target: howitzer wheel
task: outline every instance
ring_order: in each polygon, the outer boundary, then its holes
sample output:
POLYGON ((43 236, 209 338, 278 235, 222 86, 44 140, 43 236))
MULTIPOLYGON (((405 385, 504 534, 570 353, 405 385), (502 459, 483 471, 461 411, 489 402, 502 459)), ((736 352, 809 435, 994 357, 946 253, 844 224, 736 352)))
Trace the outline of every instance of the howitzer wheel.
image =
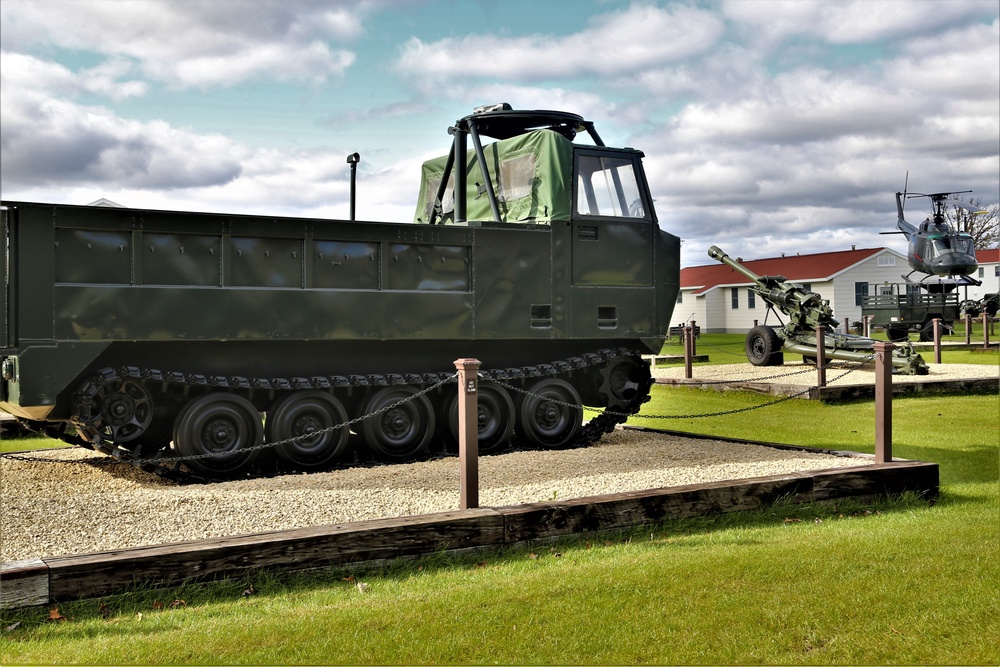
MULTIPOLYGON (((515 413, 514 403, 507 391, 492 383, 480 382, 478 386, 477 400, 478 418, 478 453, 489 454, 503 449, 509 442, 514 429, 515 413)), ((445 414, 447 419, 449 435, 456 444, 459 439, 458 391, 447 401, 445 414)))
POLYGON ((234 477, 248 471, 259 456, 260 450, 250 452, 240 451, 261 444, 263 439, 263 426, 258 411, 250 401, 236 394, 220 393, 208 393, 190 402, 181 410, 174 427, 174 442, 180 456, 211 456, 185 461, 185 465, 200 474, 211 477, 234 477))
POLYGON ((752 365, 759 366, 774 366, 783 364, 782 341, 772 327, 765 325, 758 325, 750 330, 747 335, 745 345, 746 356, 752 365))
POLYGON ((580 397, 575 388, 564 380, 557 378, 541 379, 527 389, 529 393, 522 396, 518 406, 518 420, 521 436, 530 443, 551 449, 557 449, 571 445, 582 424, 582 406, 580 397))
POLYGON ((265 434, 269 442, 289 441, 276 447, 277 455, 303 469, 321 468, 342 455, 347 449, 350 432, 349 428, 343 427, 316 435, 311 435, 348 421, 347 411, 339 400, 329 394, 316 391, 288 395, 268 412, 265 424, 265 434))
POLYGON ((426 452, 435 430, 435 418, 433 406, 425 395, 417 395, 417 390, 408 386, 389 386, 375 391, 363 405, 362 414, 374 414, 362 422, 362 434, 367 445, 384 459, 402 461, 414 458, 426 452))

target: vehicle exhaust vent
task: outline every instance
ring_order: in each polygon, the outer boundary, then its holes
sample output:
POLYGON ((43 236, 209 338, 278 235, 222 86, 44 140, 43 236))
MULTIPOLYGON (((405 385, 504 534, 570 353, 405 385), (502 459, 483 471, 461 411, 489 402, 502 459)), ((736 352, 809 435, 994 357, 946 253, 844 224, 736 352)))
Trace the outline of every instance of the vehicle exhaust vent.
POLYGON ((613 329, 618 327, 617 308, 614 306, 598 306, 597 319, 598 327, 604 329, 613 329))
POLYGON ((551 304, 533 304, 530 308, 530 319, 532 328, 551 328, 552 323, 551 308, 551 304))

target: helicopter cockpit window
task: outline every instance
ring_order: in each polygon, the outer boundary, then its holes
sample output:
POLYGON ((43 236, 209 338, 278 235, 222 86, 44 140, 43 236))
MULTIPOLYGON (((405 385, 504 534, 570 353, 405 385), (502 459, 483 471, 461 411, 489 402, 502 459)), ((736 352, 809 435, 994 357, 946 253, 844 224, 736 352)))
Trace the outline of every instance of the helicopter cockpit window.
POLYGON ((646 213, 642 200, 632 159, 616 157, 593 155, 579 155, 577 161, 577 195, 575 205, 578 214, 633 218, 646 218, 646 213))
POLYGON ((969 234, 959 233, 954 240, 954 249, 957 251, 974 256, 975 254, 974 239, 969 234))

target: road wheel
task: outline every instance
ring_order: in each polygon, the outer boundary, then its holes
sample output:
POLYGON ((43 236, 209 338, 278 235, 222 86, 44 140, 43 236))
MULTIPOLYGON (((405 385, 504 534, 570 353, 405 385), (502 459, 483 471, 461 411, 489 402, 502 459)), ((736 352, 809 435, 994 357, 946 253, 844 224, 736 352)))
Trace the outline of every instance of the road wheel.
POLYGON ((749 331, 746 338, 745 347, 746 356, 752 365, 759 366, 774 366, 783 364, 782 342, 772 327, 765 325, 758 325, 749 331))
POLYGON ((527 389, 529 393, 522 396, 518 408, 518 420, 521 435, 528 443, 551 449, 557 449, 571 445, 582 424, 582 405, 579 395, 573 386, 563 380, 557 378, 541 379, 527 389))
POLYGON ((409 460, 425 453, 435 430, 435 418, 433 406, 425 395, 416 396, 418 390, 407 386, 383 387, 373 393, 363 405, 362 414, 372 416, 362 422, 362 434, 367 445, 382 458, 397 461, 409 460))
POLYGON ((236 394, 222 393, 209 393, 189 402, 181 411, 174 426, 173 438, 179 454, 183 456, 211 456, 183 462, 196 473, 212 477, 236 477, 248 471, 259 456, 261 450, 249 452, 243 450, 260 445, 263 440, 263 427, 259 412, 250 401, 236 394))
MULTIPOLYGON (((478 418, 478 453, 483 454, 494 453, 506 447, 510 440, 514 428, 515 406, 507 391, 492 383, 480 382, 478 386, 477 402, 478 418)), ((457 392, 447 401, 446 410, 449 435, 454 443, 458 443, 459 432, 458 396, 457 392)))
POLYGON ((347 450, 350 430, 346 427, 328 431, 324 430, 348 421, 347 411, 338 399, 329 394, 317 391, 291 394, 268 411, 265 427, 265 433, 269 442, 288 441, 276 448, 278 456, 302 469, 321 468, 342 455, 347 450), (320 431, 326 431, 317 435, 311 435, 320 431))

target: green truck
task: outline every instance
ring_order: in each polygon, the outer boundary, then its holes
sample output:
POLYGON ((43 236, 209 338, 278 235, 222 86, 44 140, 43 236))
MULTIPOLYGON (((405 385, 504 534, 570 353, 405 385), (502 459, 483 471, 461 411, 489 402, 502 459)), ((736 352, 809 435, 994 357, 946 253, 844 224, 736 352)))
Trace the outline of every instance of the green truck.
POLYGON ((927 291, 912 283, 872 283, 862 294, 862 317, 872 316, 872 326, 884 328, 890 341, 901 341, 907 339, 911 331, 918 332, 919 340, 925 342, 934 340, 933 319, 940 318, 944 331, 952 332, 954 321, 961 318, 959 297, 956 291, 927 291))

